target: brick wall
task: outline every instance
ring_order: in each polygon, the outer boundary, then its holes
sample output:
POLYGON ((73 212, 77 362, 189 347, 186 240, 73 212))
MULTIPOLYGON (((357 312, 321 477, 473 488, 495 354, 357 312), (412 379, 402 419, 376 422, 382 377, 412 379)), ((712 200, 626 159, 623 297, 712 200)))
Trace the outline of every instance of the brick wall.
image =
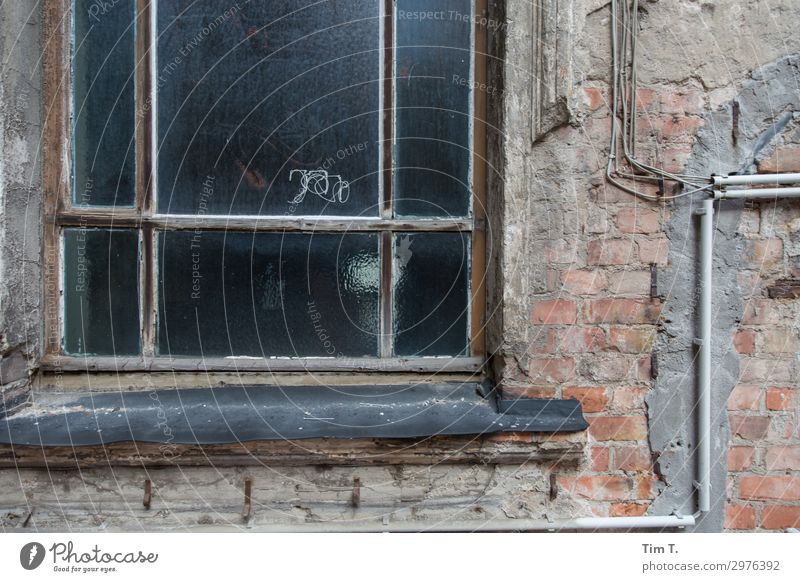
MULTIPOLYGON (((728 458, 729 478, 725 528, 732 530, 772 530, 800 526, 800 388, 798 384, 797 354, 800 350, 800 245, 800 204, 794 201, 752 203, 746 207, 740 225, 740 232, 745 239, 744 257, 739 279, 745 302, 744 318, 733 340, 735 348, 741 356, 741 374, 728 404, 732 435, 728 458)), ((800 172, 800 130, 791 125, 776 139, 776 146, 765 153, 756 165, 761 173, 800 172)))

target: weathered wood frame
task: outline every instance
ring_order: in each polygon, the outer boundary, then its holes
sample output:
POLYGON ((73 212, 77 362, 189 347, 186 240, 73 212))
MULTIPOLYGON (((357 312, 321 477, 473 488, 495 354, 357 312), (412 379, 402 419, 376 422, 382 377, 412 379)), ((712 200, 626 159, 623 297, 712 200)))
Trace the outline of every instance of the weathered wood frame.
MULTIPOLYGON (((44 0, 45 40, 43 63, 45 78, 43 161, 45 208, 43 262, 45 269, 45 336, 42 365, 44 371, 155 371, 238 370, 275 372, 284 371, 358 371, 415 372, 459 371, 473 373, 480 370, 485 360, 486 186, 486 92, 474 89, 473 117, 472 218, 452 220, 397 220, 392 217, 392 161, 394 94, 394 0, 383 0, 385 23, 392 23, 384 27, 383 139, 385 145, 382 166, 384 176, 381 217, 361 220, 305 217, 292 218, 244 217, 157 215, 154 202, 154 163, 152 146, 155 110, 152 79, 156 64, 151 42, 155 18, 151 0, 137 0, 136 71, 136 195, 134 208, 90 208, 71 205, 71 87, 70 68, 71 0, 44 0), (254 231, 334 232, 353 231, 381 233, 381 338, 379 358, 332 359, 320 358, 191 358, 159 357, 154 354, 157 304, 155 231, 190 229, 254 231), (62 353, 63 298, 61 235, 63 227, 113 227, 137 229, 141 234, 140 288, 141 356, 129 357, 68 356, 62 353), (392 358, 391 285, 393 232, 431 232, 435 231, 471 233, 471 272, 469 314, 469 355, 456 358, 392 358)), ((481 18, 473 19, 473 78, 476 87, 487 86, 487 29, 481 18)), ((474 0, 474 16, 486 16, 487 0, 474 0)))

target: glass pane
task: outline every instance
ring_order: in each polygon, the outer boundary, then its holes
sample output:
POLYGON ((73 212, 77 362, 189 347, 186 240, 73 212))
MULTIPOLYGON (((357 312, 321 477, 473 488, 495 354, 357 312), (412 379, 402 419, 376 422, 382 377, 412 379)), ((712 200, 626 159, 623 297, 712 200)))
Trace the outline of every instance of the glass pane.
POLYGON ((158 4, 158 210, 162 213, 193 214, 309 215, 377 215, 378 182, 381 57, 379 0, 277 0, 232 4, 230 0, 175 0, 158 4), (206 193, 204 183, 214 184, 206 193))
POLYGON ((135 198, 135 107, 134 103, 135 39, 135 0, 117 0, 113 2, 99 2, 95 0, 74 0, 74 41, 72 70, 74 95, 73 138, 74 173, 73 203, 77 205, 132 206, 135 198))
POLYGON ((137 355, 140 349, 139 301, 138 297, 139 283, 138 269, 139 259, 139 240, 137 231, 131 230, 86 229, 73 228, 64 230, 64 330, 64 351, 71 354, 118 355, 137 355))
POLYGON ((399 216, 467 216, 470 209, 470 125, 472 85, 471 62, 472 0, 398 0, 396 16, 397 46, 396 71, 396 132, 395 211, 399 216))
POLYGON ((304 234, 199 232, 159 232, 158 249, 159 320, 157 345, 160 355, 233 356, 269 357, 273 356, 302 357, 376 356, 379 330, 379 259, 377 234, 304 234))
POLYGON ((466 356, 467 343, 470 243, 470 235, 466 233, 417 233, 396 235, 394 253, 394 271, 393 275, 394 295, 393 311, 394 315, 395 353, 399 356, 466 356))

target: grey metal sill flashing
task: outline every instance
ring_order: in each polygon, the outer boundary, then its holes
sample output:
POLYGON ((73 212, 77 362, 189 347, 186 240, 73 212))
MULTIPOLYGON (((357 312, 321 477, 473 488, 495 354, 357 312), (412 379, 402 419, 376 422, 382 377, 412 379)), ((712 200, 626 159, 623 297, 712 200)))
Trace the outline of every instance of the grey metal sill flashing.
POLYGON ((487 434, 509 432, 572 432, 584 430, 588 426, 578 401, 541 399, 503 400, 485 385, 475 382, 382 386, 319 386, 297 387, 254 386, 165 390, 141 392, 59 393, 33 393, 32 404, 0 420, 0 444, 23 446, 92 446, 123 442, 160 443, 209 445, 265 440, 384 438, 388 439, 487 434))

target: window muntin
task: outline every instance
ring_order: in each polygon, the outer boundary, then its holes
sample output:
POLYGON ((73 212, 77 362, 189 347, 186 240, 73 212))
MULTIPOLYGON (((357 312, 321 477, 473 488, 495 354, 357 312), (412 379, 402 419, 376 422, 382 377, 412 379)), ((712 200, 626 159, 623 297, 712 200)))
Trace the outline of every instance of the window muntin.
MULTIPOLYGON (((140 361, 179 357, 270 359, 331 357, 313 311, 292 309, 269 322, 256 300, 272 306, 276 297, 285 305, 340 303, 338 310, 328 307, 325 314, 341 338, 333 356, 359 362, 436 356, 468 359, 480 355, 476 302, 482 280, 475 278, 473 255, 483 250, 483 236, 471 213, 475 177, 473 159, 474 106, 483 96, 473 96, 475 24, 468 0, 445 0, 436 3, 400 0, 391 12, 392 3, 286 0, 245 12, 250 6, 218 2, 219 14, 202 17, 192 11, 197 3, 186 1, 152 8, 140 1, 136 24, 136 207, 128 212, 122 204, 87 209, 66 206, 55 218, 65 231, 67 227, 139 230, 142 243, 137 264, 126 264, 130 289, 140 289, 140 361), (351 60, 346 74, 361 75, 354 102, 335 103, 335 114, 360 120, 333 140, 317 139, 342 122, 334 115, 327 127, 319 123, 329 93, 353 91, 334 73, 315 83, 304 81, 319 65, 283 82, 328 91, 318 95, 284 95, 277 101, 295 118, 322 128, 292 151, 316 153, 305 160, 287 156, 276 161, 259 158, 270 141, 254 139, 245 122, 258 115, 276 126, 272 134, 303 134, 260 111, 259 82, 242 73, 263 67, 273 53, 296 47, 315 47, 308 37, 324 39, 326 33, 344 43, 344 52, 326 51, 324 63, 351 60), (284 240, 291 235, 316 249, 315 240, 370 240, 369 275, 358 276, 377 283, 351 305, 341 297, 311 293, 318 272, 308 267, 323 260, 312 251, 290 264, 299 273, 290 298, 280 274, 277 290, 266 284, 272 270, 288 263, 280 250, 252 277, 246 295, 226 292, 224 257, 239 257, 238 279, 244 267, 253 272, 257 262, 241 254, 243 247, 262 254, 267 240, 284 240), (200 66, 164 60, 164 47, 189 46, 188 56, 214 56, 213 31, 228 24, 246 32, 237 42, 227 36, 217 40, 222 55, 208 69, 220 69, 220 79, 244 79, 247 91, 199 90, 209 79, 200 66), (200 235, 214 249, 204 260, 222 293, 205 299, 223 312, 222 324, 189 293, 184 305, 168 279, 185 292, 195 266, 190 240, 200 235), (209 131, 200 139, 200 131, 171 133, 184 111, 179 107, 166 131, 162 112, 175 110, 174 95, 199 102, 188 108, 187 126, 205 110, 209 131), (326 165, 361 169, 362 175, 349 182, 348 200, 361 201, 347 209, 329 171, 326 190, 320 183, 326 165), (204 150, 193 141, 217 150, 217 166, 185 154, 178 170, 173 162, 177 148, 204 150), (307 28, 269 37, 268 30, 285 17, 259 21, 282 10, 307 28), (338 148, 314 168, 324 152, 348 135, 356 136, 356 148, 338 148), (358 26, 368 38, 356 41, 329 31, 358 26), (288 345, 277 339, 266 345, 258 338, 283 326, 288 345), (210 316, 193 338, 185 317, 210 316), (166 29, 179 25, 196 30, 162 41, 166 29), (228 104, 235 123, 225 123, 224 93, 240 95, 228 104), (336 22, 321 32, 312 29, 321 15, 336 22), (379 140, 359 149, 359 138, 378 133, 379 140), (263 188, 262 196, 243 193, 242 186, 263 188), (226 70, 224 56, 245 55, 226 70), (261 56, 239 52, 243 46, 263 49, 261 56), (439 14, 439 33, 434 21, 418 15, 439 14), (184 84, 166 97, 171 82, 184 84), (301 341, 286 337, 294 332, 301 341)), ((76 350, 69 326, 63 332, 63 352, 80 356, 108 354, 108 350, 76 350)), ((327 273, 341 290, 347 269, 328 264, 327 273)), ((104 313, 83 313, 83 318, 103 320, 104 313)), ((260 93, 279 95, 269 83, 260 93)), ((93 4, 76 0, 75 11, 93 4)), ((69 304, 71 291, 65 284, 64 303, 69 304)))

